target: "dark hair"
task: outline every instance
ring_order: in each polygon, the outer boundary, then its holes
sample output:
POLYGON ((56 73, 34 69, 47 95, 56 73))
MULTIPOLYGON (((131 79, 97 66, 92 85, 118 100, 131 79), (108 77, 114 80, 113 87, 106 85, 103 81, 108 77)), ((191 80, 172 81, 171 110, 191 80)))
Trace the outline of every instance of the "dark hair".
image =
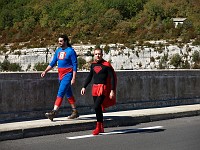
POLYGON ((99 47, 97 47, 93 50, 95 51, 96 50, 102 51, 101 52, 103 55, 103 50, 99 47))
POLYGON ((59 38, 63 38, 64 42, 66 42, 68 47, 71 47, 71 44, 69 43, 69 39, 67 35, 65 34, 63 34, 59 36, 59 38))

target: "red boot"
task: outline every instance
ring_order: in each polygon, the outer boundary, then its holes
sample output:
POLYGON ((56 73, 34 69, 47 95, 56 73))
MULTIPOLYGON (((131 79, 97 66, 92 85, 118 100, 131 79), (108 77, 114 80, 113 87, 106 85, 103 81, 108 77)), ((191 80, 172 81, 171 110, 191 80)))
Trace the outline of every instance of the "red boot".
POLYGON ((97 122, 96 125, 95 131, 94 129, 92 133, 94 135, 99 135, 97 134, 101 133, 102 130, 101 129, 102 123, 101 122, 97 122))

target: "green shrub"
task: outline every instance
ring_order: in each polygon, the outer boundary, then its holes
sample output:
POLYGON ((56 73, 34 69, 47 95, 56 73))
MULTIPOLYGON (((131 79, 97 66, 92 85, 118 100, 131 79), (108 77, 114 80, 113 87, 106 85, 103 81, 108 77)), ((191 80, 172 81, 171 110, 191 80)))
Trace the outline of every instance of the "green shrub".
POLYGON ((41 62, 43 63, 36 63, 34 67, 35 70, 40 71, 44 71, 48 65, 48 63, 41 62))
POLYGON ((176 68, 180 67, 182 62, 182 57, 177 53, 173 55, 170 61, 170 64, 174 66, 176 68))
POLYGON ((86 64, 86 60, 80 57, 78 57, 77 61, 78 59, 78 69, 81 69, 79 70, 83 69, 83 65, 86 64))
POLYGON ((159 69, 165 69, 165 66, 161 60, 159 60, 159 69))
POLYGON ((163 55, 159 61, 159 69, 166 69, 167 68, 168 54, 164 54, 164 57, 163 55))
POLYGON ((195 53, 192 54, 192 59, 195 63, 200 62, 200 55, 198 51, 197 50, 193 52, 195 53))
POLYGON ((104 48, 104 51, 107 55, 109 53, 110 49, 110 48, 107 44, 104 48))
POLYGON ((187 59, 186 61, 184 61, 182 65, 182 69, 190 69, 190 64, 187 59))
POLYGON ((0 63, 0 70, 3 71, 21 71, 21 66, 17 63, 11 63, 7 60, 4 60, 3 63, 0 63))

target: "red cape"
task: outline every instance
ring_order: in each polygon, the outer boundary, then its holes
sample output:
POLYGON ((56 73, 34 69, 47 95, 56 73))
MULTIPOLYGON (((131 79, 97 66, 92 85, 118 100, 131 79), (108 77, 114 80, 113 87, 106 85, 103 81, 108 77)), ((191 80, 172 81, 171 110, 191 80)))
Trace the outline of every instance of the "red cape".
MULTIPOLYGON (((111 86, 111 78, 112 77, 108 76, 106 84, 107 92, 106 91, 106 96, 102 104, 102 109, 104 112, 106 107, 107 108, 116 104, 116 94, 117 78, 116 73, 110 63, 104 60, 102 60, 102 65, 107 66, 111 68, 113 72, 115 80, 115 87, 114 91, 115 93, 115 97, 112 99, 110 99, 109 94, 110 96, 111 86)), ((97 62, 92 62, 95 63, 97 62)))

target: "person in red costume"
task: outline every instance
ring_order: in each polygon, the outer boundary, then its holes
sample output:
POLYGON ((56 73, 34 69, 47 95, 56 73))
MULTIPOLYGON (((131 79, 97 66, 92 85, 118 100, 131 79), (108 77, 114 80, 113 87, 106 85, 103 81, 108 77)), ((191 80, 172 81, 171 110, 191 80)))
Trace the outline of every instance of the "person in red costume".
POLYGON ((92 94, 94 102, 94 107, 96 115, 97 123, 96 121, 96 126, 95 130, 93 130, 92 134, 95 135, 97 135, 104 132, 103 119, 103 113, 104 109, 113 105, 116 103, 116 86, 117 80, 116 75, 113 68, 109 62, 105 61, 102 57, 103 57, 103 53, 102 49, 98 48, 97 47, 94 51, 94 57, 95 61, 91 64, 90 69, 90 71, 87 78, 86 79, 83 87, 81 90, 81 95, 84 95, 86 91, 86 88, 93 78, 92 94))

